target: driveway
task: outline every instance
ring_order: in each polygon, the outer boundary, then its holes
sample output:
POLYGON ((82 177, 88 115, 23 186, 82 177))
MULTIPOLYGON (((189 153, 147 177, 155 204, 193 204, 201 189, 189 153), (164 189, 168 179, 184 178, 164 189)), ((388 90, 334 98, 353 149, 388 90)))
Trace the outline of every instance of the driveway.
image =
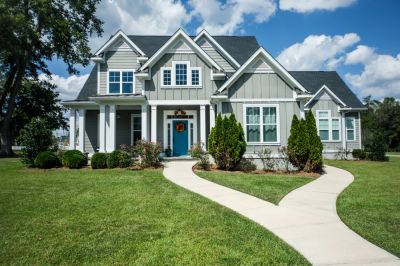
POLYGON ((400 259, 366 240, 348 228, 340 219, 336 211, 336 201, 338 194, 354 180, 353 176, 349 172, 333 167, 325 166, 326 173, 314 181, 293 191, 284 197, 278 206, 250 195, 222 186, 201 178, 193 173, 192 168, 195 162, 191 161, 172 161, 165 164, 164 173, 165 177, 176 184, 205 197, 219 204, 229 208, 263 226, 285 241, 305 257, 314 265, 338 265, 343 264, 358 265, 400 265, 400 259))

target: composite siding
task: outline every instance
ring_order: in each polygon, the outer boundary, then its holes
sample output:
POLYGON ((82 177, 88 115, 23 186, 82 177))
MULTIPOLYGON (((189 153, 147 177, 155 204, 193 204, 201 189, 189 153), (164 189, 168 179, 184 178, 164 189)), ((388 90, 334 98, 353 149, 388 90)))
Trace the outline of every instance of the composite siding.
POLYGON ((235 72, 235 68, 223 57, 211 43, 206 41, 206 38, 203 37, 197 42, 204 51, 221 67, 227 72, 235 72))

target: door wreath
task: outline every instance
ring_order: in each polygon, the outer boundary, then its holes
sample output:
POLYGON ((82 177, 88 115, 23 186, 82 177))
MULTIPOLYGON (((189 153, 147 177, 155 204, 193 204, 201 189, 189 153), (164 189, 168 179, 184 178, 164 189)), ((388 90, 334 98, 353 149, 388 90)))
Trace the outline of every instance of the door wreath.
POLYGON ((176 123, 176 131, 179 132, 184 132, 185 130, 185 124, 183 123, 176 123))

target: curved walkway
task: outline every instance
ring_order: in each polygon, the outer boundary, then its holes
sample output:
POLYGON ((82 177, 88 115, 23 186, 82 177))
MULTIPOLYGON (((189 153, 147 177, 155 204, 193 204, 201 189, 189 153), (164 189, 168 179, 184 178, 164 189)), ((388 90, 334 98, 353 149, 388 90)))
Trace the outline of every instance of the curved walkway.
POLYGON ((348 172, 334 167, 326 166, 326 173, 314 181, 293 191, 284 197, 278 206, 250 195, 219 185, 199 177, 192 172, 192 168, 195 162, 191 161, 172 161, 166 163, 163 174, 166 178, 180 186, 199 194, 235 211, 265 227, 292 246, 314 265, 330 265, 347 264, 352 265, 356 264, 363 265, 400 265, 400 259, 369 242, 351 230, 341 221, 336 212, 336 199, 340 192, 353 181, 353 176, 348 172))

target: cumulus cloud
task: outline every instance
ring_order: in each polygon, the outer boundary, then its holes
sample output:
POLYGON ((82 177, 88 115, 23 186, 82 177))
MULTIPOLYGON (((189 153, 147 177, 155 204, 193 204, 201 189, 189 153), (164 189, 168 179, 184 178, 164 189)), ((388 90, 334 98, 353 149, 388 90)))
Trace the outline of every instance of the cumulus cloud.
POLYGON ((347 7, 351 5, 358 0, 280 0, 279 5, 280 9, 283 10, 301 13, 305 13, 312 12, 318 10, 323 10, 332 11, 338 8, 347 7))
POLYGON ((394 97, 400 100, 400 53, 395 57, 390 55, 378 54, 373 50, 375 49, 365 46, 359 47, 348 54, 346 60, 346 64, 363 64, 363 70, 358 74, 347 73, 345 76, 346 80, 355 88, 359 95, 363 97, 371 95, 375 98, 394 97))
POLYGON ((322 35, 311 35, 305 38, 302 43, 296 43, 285 49, 278 55, 277 60, 289 70, 309 70, 334 69, 344 60, 343 55, 347 49, 351 47, 360 41, 360 37, 354 33, 350 33, 343 35, 330 36, 322 35))
POLYGON ((56 91, 60 93, 60 99, 64 101, 65 100, 75 100, 79 92, 88 78, 89 74, 79 76, 75 75, 72 75, 66 78, 55 74, 52 74, 50 77, 44 74, 40 74, 39 79, 48 81, 49 82, 53 84, 57 87, 56 91))
POLYGON ((193 9, 191 14, 199 19, 203 23, 197 28, 197 32, 201 31, 203 28, 212 34, 232 34, 237 31, 244 31, 241 27, 244 22, 245 18, 252 18, 252 22, 259 23, 265 22, 276 12, 276 4, 274 0, 265 0, 261 1, 257 0, 229 0, 224 3, 216 0, 205 0, 199 1, 193 0, 189 2, 193 9))

